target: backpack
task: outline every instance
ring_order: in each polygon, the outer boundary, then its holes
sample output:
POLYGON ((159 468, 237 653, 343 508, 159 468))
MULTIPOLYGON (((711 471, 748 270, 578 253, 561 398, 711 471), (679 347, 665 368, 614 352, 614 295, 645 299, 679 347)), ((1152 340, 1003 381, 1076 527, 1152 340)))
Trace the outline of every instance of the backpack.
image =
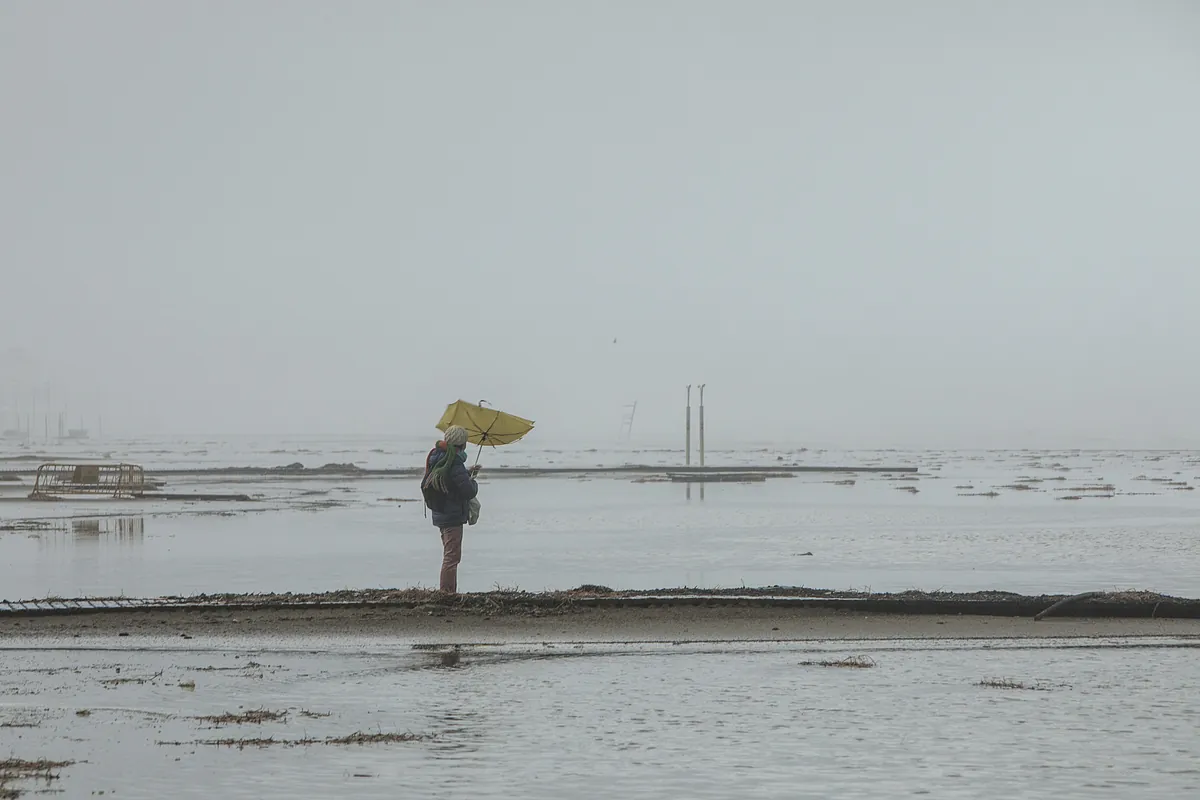
MULTIPOLYGON (((421 486, 421 490, 426 508, 437 513, 444 512, 448 499, 447 494, 432 486, 430 478, 432 470, 427 467, 421 486)), ((434 453, 431 450, 430 457, 434 453)), ((428 455, 426 463, 428 466, 428 455)))

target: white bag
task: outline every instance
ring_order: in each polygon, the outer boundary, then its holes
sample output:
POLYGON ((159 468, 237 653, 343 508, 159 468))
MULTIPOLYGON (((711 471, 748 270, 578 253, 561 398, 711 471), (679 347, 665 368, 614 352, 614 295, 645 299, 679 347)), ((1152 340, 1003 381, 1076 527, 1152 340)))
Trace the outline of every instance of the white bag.
POLYGON ((468 504, 468 525, 474 526, 479 520, 481 505, 477 498, 472 498, 468 504))

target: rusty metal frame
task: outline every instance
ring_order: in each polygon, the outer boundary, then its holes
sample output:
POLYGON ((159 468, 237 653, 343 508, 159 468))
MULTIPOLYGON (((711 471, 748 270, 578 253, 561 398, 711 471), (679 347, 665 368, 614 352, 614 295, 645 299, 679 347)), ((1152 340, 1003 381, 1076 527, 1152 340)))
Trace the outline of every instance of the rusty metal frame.
POLYGON ((74 495, 105 496, 116 498, 133 498, 142 496, 146 485, 143 467, 139 465, 122 463, 116 464, 65 464, 49 463, 38 467, 30 499, 54 499, 74 495))

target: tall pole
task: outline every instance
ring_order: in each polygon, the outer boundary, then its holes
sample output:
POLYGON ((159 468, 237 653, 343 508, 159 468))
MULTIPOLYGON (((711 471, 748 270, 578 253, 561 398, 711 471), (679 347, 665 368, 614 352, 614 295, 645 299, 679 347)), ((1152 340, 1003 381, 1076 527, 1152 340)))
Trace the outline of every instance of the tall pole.
POLYGON ((686 387, 687 393, 686 426, 685 465, 690 466, 691 450, 691 409, 690 396, 692 385, 686 387))
POLYGON ((619 436, 623 436, 627 439, 631 439, 632 433, 632 428, 636 414, 637 400, 623 408, 629 412, 623 416, 619 433, 619 436))
POLYGON ((704 394, 705 384, 701 384, 699 388, 699 462, 702 468, 705 463, 705 432, 704 409, 704 394))

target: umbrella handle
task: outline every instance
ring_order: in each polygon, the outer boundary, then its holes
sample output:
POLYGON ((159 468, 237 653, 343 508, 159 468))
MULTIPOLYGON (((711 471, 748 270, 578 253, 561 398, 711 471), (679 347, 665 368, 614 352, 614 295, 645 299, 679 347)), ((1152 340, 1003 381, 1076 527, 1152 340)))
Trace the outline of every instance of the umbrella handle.
MULTIPOLYGON (((483 443, 481 442, 477 451, 477 455, 473 466, 478 466, 480 457, 482 452, 483 443)), ((480 400, 478 404, 482 409, 488 402, 484 400, 480 400)))

